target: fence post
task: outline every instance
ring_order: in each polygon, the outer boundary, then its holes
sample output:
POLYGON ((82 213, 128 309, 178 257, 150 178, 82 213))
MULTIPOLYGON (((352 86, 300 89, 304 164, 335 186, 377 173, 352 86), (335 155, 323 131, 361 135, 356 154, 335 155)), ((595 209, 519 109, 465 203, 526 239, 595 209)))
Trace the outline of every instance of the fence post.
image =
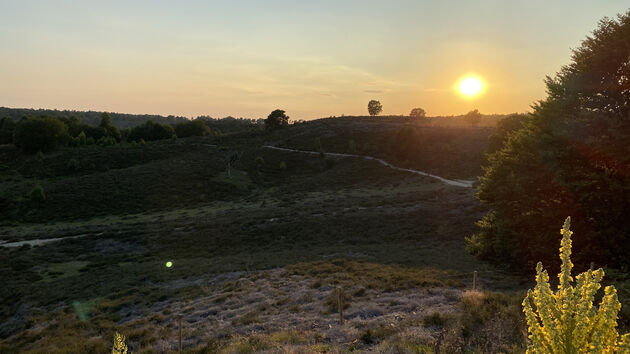
POLYGON ((445 330, 443 329, 438 336, 434 349, 435 354, 439 354, 440 353, 440 349, 441 343, 443 339, 445 330))
POLYGON ((179 320, 179 327, 178 325, 179 333, 179 344, 178 348, 179 348, 178 352, 181 353, 182 351, 182 319, 180 315, 179 320))
POLYGON ((473 273, 473 290, 476 290, 477 277, 477 273, 476 269, 473 273))
POLYGON ((343 325, 344 321, 343 314, 343 296, 342 289, 341 287, 337 289, 338 291, 338 305, 340 320, 340 325, 343 325))

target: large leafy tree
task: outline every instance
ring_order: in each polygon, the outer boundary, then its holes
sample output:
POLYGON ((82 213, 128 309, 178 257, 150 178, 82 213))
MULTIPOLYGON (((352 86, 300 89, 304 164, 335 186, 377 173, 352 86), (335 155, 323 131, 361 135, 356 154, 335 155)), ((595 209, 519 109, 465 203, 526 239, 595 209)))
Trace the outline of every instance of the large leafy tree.
POLYGON ((470 125, 472 126, 476 126, 480 123, 482 115, 477 109, 468 112, 464 117, 465 122, 470 125))
POLYGON ((498 121, 495 132, 489 136, 487 152, 492 153, 501 149, 505 144, 508 138, 526 126, 530 119, 530 115, 514 113, 498 121))
POLYGON ((121 140, 121 134, 119 130, 116 126, 114 126, 111 120, 111 116, 106 112, 104 112, 101 116, 101 120, 99 126, 105 133, 105 136, 112 137, 119 141, 121 140))
POLYGON ((630 266, 630 145, 630 12, 615 19, 603 19, 596 30, 573 53, 571 63, 565 66, 553 77, 546 77, 548 97, 535 105, 533 115, 517 133, 510 134, 502 148, 491 155, 478 191, 478 198, 493 210, 478 223, 482 231, 469 239, 469 250, 488 259, 507 262, 519 266, 533 266, 538 260, 557 265, 554 255, 557 241, 555 225, 569 214, 579 221, 574 226, 577 236, 574 241, 579 249, 584 251, 575 255, 576 261, 584 263, 594 261, 611 266, 630 266))
POLYGON ((184 138, 194 136, 203 136, 211 134, 211 129, 205 124, 203 120, 197 119, 193 120, 184 122, 178 124, 174 127, 176 135, 181 138, 184 138))
POLYGON ((66 145, 69 139, 67 126, 60 120, 52 117, 46 117, 34 118, 31 117, 21 120, 17 125, 14 132, 14 144, 23 151, 27 153, 34 153, 40 151, 45 152, 53 150, 59 146, 66 145))
POLYGON ((375 100, 370 100, 368 104, 368 112, 370 115, 371 116, 376 116, 382 112, 382 105, 379 101, 375 100))
POLYGON ((283 127, 287 125, 290 117, 286 115, 284 110, 277 109, 272 111, 264 122, 266 129, 275 129, 283 127))
POLYGON ((174 128, 169 125, 163 125, 149 120, 143 124, 135 127, 129 131, 128 141, 138 141, 142 140, 149 141, 167 139, 172 137, 175 133, 174 128))
POLYGON ((410 112, 410 117, 413 118, 424 118, 426 117, 426 113, 424 109, 420 108, 413 108, 410 112))

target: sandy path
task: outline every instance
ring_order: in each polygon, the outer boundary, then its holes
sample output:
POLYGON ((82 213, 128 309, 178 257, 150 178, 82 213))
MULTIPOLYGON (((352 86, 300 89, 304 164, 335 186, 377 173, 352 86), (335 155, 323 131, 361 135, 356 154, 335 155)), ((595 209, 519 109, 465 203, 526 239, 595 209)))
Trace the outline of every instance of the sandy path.
MULTIPOLYGON (((448 179, 421 171, 405 168, 397 167, 382 159, 369 156, 350 154, 324 152, 325 155, 337 157, 349 157, 362 158, 368 160, 373 160, 378 162, 393 169, 412 173, 433 178, 438 180, 448 185, 466 188, 472 188, 473 181, 463 180, 452 180, 448 179)), ((298 150, 267 145, 263 145, 262 147, 276 150, 290 152, 297 152, 315 155, 319 155, 319 152, 312 151, 298 150)))
POLYGON ((70 239, 83 237, 88 235, 77 235, 75 236, 70 236, 57 238, 41 239, 37 239, 21 241, 13 242, 0 241, 0 247, 20 247, 24 245, 37 246, 44 245, 53 242, 60 241, 66 239, 70 239))

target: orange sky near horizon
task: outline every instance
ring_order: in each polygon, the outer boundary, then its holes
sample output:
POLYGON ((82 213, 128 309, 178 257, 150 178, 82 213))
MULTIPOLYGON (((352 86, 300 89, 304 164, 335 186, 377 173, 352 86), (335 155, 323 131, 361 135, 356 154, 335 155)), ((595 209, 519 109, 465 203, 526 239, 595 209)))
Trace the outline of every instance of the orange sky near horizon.
POLYGON ((0 1, 0 106, 84 110, 188 116, 208 115, 214 117, 263 117, 276 108, 284 109, 292 119, 310 119, 331 116, 367 114, 367 102, 374 98, 382 102, 384 115, 407 115, 413 107, 423 107, 429 116, 463 114, 475 108, 484 114, 526 112, 535 101, 545 98, 544 77, 555 73, 570 60, 570 48, 575 47, 593 30, 600 18, 628 10, 622 1, 505 2, 486 0, 476 2, 454 1, 447 4, 404 0, 388 2, 350 0, 309 2, 283 1, 260 2, 241 0, 230 2, 206 1, 186 1, 179 3, 139 1, 135 2, 0 1), (474 73, 484 80, 484 93, 473 99, 464 99, 456 92, 455 85, 467 73, 474 73))

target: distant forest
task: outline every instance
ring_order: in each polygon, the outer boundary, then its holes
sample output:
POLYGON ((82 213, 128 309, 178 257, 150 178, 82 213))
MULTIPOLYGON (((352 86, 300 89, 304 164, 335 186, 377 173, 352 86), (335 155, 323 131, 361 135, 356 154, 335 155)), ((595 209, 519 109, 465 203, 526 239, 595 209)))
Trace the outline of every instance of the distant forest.
MULTIPOLYGON (((17 121, 25 117, 36 117, 45 116, 59 118, 69 118, 74 116, 78 118, 81 123, 93 126, 97 126, 100 124, 103 112, 93 111, 87 111, 40 109, 16 108, 0 107, 0 119, 7 118, 17 121)), ((149 121, 164 125, 175 125, 191 120, 186 117, 169 115, 169 116, 142 114, 135 114, 117 113, 109 112, 111 119, 113 125, 120 129, 132 128, 143 124, 149 121)), ((257 119, 226 117, 218 119, 207 116, 200 116, 196 118, 203 120, 211 129, 220 131, 225 133, 235 130, 242 130, 256 124, 262 124, 262 119, 257 119)))

